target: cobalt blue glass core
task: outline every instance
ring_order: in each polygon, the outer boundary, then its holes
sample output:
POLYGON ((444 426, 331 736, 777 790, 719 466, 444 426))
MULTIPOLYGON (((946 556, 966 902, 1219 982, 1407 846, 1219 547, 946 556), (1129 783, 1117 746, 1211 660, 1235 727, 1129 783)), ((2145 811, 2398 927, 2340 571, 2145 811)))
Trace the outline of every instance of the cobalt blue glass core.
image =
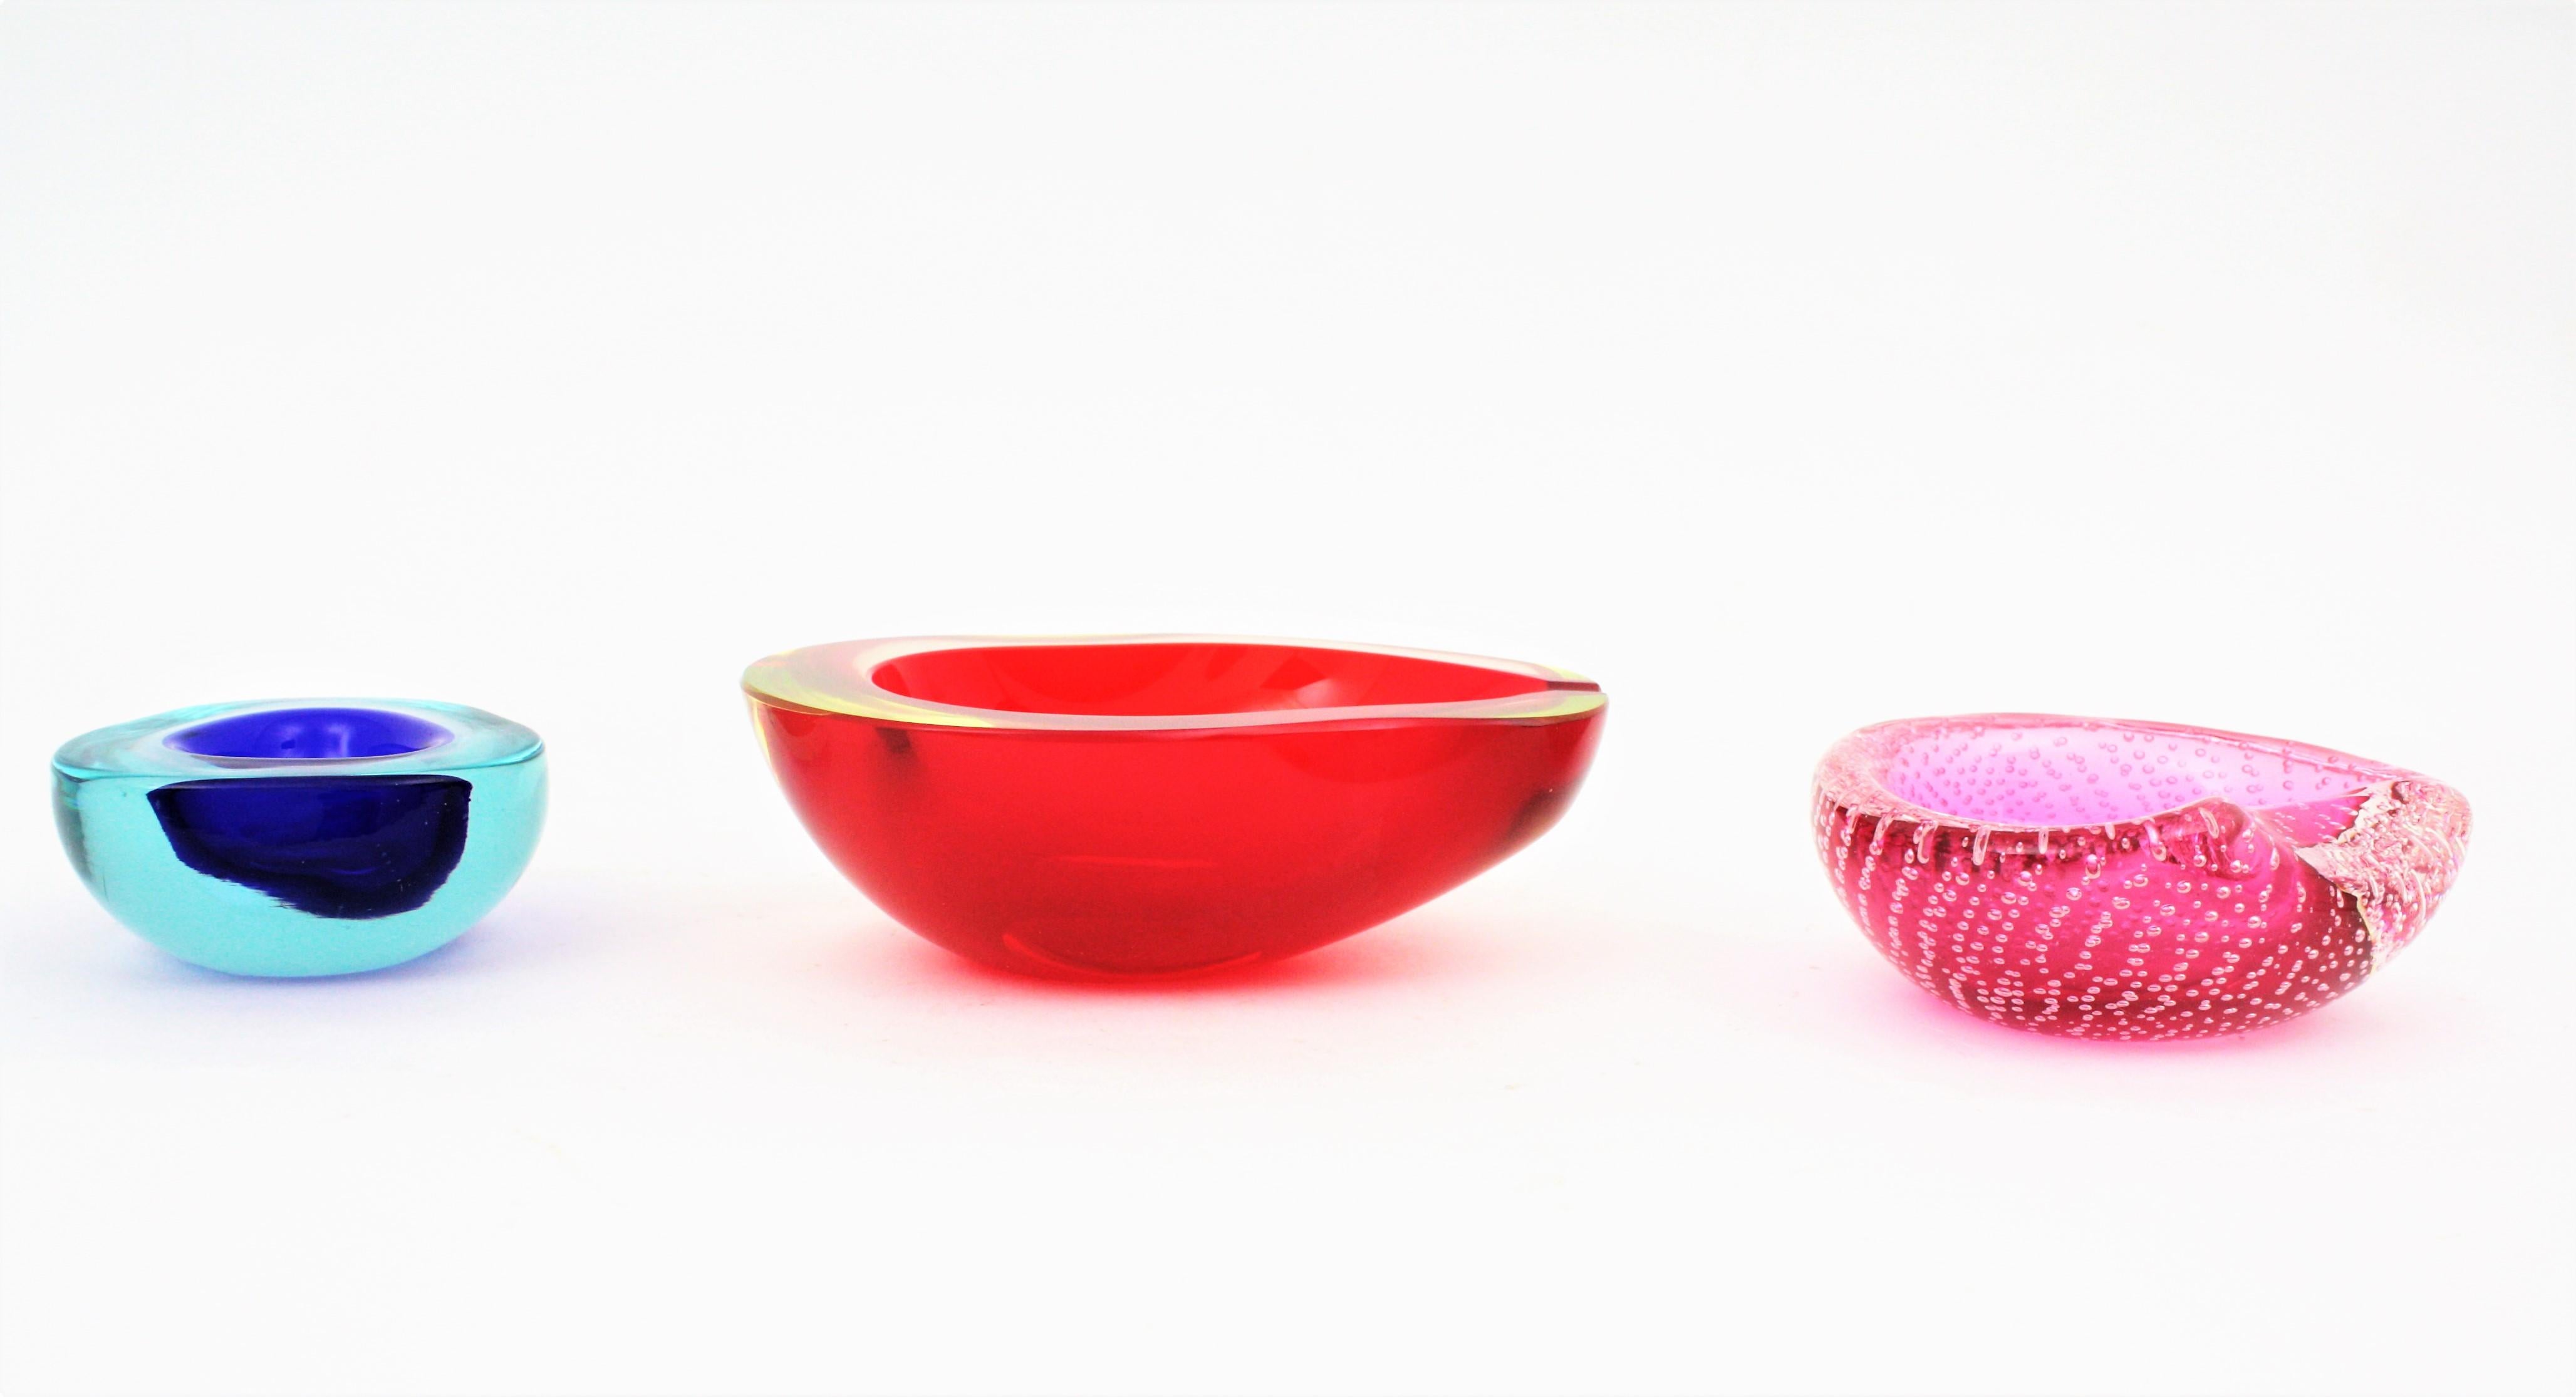
POLYGON ((397 756, 422 751, 450 740, 453 735, 446 729, 417 716, 388 710, 317 706, 254 710, 237 713, 189 726, 162 739, 167 746, 201 756, 267 760, 397 756))
POLYGON ((547 787, 542 743, 531 730, 460 705, 408 701, 326 700, 221 704, 176 711, 93 732, 64 745, 54 759, 56 821, 71 862, 98 899, 126 925, 176 956, 211 969, 254 976, 317 976, 369 971, 412 959, 454 939, 498 903, 525 869, 542 824, 547 787))

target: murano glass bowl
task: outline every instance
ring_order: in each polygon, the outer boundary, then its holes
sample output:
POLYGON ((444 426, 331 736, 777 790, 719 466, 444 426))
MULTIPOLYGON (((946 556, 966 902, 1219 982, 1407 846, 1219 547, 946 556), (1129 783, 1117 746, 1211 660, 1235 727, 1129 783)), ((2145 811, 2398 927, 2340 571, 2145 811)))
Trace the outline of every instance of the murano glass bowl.
POLYGON ((179 958, 211 969, 248 976, 297 977, 354 973, 406 962, 453 940, 498 903, 519 877, 533 852, 545 809, 546 775, 542 744, 532 731, 480 710, 444 703, 372 700, 303 700, 206 705, 93 731, 64 745, 53 758, 54 802, 62 844, 98 901, 130 928, 179 958))
POLYGON ((1885 957, 1927 991, 1995 1024, 2070 1036, 2132 1040, 2201 1037, 2269 1025, 2322 1006, 2353 988, 2414 938, 2455 878, 2470 830, 2470 810, 2458 791, 2410 771, 2295 742, 2166 724, 2043 715, 1996 714, 1904 720, 1867 727, 1837 742, 1816 770, 1813 817, 1818 851, 1848 911, 1885 957))
POLYGON ((838 868, 892 918, 943 947, 999 968, 1052 977, 1151 977, 1205 972, 1298 954, 1381 923, 1450 889, 1539 837, 1566 811, 1595 751, 1606 700, 1594 683, 1545 666, 1378 647, 1219 637, 1150 636, 1070 639, 936 638, 859 641, 794 650, 753 663, 743 681, 768 758, 796 813, 838 868))

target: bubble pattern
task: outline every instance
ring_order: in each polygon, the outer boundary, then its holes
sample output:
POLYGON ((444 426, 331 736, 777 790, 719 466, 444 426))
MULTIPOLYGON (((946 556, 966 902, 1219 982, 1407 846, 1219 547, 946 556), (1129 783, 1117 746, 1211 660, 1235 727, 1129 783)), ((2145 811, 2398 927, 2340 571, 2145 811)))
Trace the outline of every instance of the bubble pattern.
POLYGON ((2455 879, 2470 831, 2470 809, 2457 791, 2415 773, 2295 742, 2165 724, 2037 715, 1994 714, 1906 720, 1867 727, 1838 742, 1817 768, 1813 812, 1817 849, 1847 910, 1884 956, 1923 988, 1988 1022, 2065 1036, 2133 1040, 2203 1037, 2272 1025, 2346 994, 2414 938, 2455 879))

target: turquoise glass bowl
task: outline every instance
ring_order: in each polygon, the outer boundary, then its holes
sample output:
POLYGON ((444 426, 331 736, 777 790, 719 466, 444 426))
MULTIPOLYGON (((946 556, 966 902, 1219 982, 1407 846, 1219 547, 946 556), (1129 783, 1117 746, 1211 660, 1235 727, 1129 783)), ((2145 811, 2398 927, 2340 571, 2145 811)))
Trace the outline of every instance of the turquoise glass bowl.
POLYGON ((204 705, 101 729, 65 743, 52 761, 58 830, 73 865, 97 899, 125 925, 175 956, 205 968, 246 976, 311 977, 370 971, 412 960, 453 940, 499 903, 527 867, 542 827, 547 783, 543 744, 532 730, 478 709, 444 703, 374 700, 294 700, 204 705))

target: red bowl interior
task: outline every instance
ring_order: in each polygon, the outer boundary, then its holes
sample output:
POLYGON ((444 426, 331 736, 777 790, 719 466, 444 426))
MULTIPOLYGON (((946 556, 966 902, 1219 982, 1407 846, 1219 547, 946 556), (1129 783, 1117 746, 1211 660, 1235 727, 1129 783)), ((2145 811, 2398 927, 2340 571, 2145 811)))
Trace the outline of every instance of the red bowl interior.
POLYGON ((869 677, 890 693, 951 705, 1013 712, 1085 715, 1166 716, 1461 702, 1544 691, 1550 684, 1537 677, 1442 660, 1302 645, 1232 642, 982 646, 926 651, 879 663, 869 677))

